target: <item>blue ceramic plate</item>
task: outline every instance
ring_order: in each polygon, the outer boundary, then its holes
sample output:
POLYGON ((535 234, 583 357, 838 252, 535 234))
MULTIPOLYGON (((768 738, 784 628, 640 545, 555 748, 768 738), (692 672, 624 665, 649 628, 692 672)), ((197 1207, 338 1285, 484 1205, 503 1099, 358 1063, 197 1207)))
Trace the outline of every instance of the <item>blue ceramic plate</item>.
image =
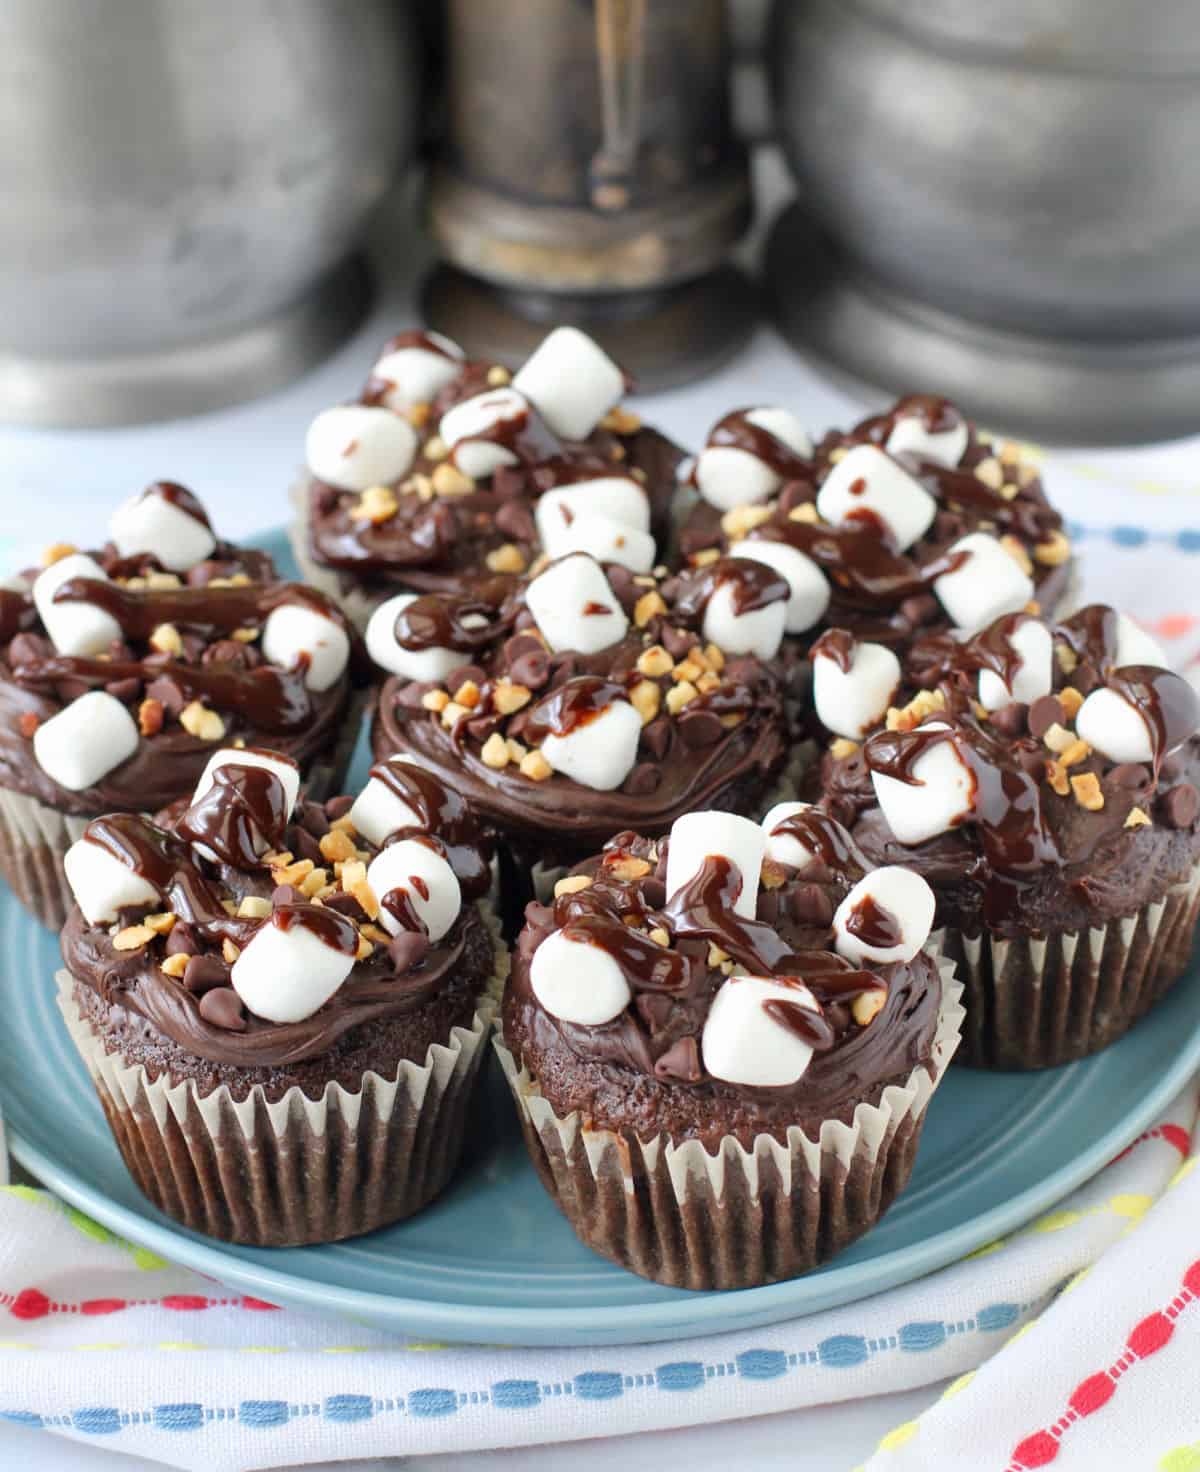
MULTIPOLYGON (((506 1090, 493 1062, 480 1098, 471 1148, 455 1184, 437 1203, 409 1223, 355 1241, 323 1247, 271 1250, 229 1247, 175 1226, 141 1197, 125 1171, 81 1062, 69 1041, 53 1000, 58 939, 28 920, 7 892, 0 897, 0 1098, 15 1158, 59 1194, 110 1228, 166 1256, 266 1300, 339 1314, 394 1331, 449 1341, 573 1345, 650 1341, 765 1325, 862 1298, 934 1270, 1030 1220, 1103 1165, 1145 1127, 1200 1064, 1200 964, 1134 1032, 1098 1058, 1027 1077, 951 1069, 931 1103, 911 1184, 878 1227, 828 1267, 792 1282, 728 1294, 698 1294, 656 1286, 610 1265, 579 1244, 527 1162, 506 1090)), ((361 746, 354 776, 364 771, 361 746)))

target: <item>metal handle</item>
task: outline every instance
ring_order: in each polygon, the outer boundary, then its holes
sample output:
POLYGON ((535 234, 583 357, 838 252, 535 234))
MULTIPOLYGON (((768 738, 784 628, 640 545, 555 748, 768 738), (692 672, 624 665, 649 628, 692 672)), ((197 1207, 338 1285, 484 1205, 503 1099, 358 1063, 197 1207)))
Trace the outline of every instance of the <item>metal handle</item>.
POLYGON ((602 142, 590 165, 592 203, 598 210, 613 211, 628 207, 631 181, 641 140, 645 41, 646 0, 596 0, 596 32, 601 102, 602 142))

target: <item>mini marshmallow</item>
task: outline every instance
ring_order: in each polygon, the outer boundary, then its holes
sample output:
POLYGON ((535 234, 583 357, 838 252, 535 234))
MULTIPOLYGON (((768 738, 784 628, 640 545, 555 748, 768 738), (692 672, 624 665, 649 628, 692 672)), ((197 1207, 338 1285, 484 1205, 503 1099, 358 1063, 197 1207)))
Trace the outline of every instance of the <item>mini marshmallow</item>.
MULTIPOLYGON (((453 670, 467 662, 468 656, 462 652, 438 646, 422 650, 407 650, 396 641, 395 626, 397 616, 418 598, 417 594, 403 593, 386 600, 371 615, 364 636, 368 654, 375 663, 388 672, 413 681, 438 682, 453 670)), ((482 627, 487 621, 483 615, 466 613, 462 619, 463 627, 482 627)))
POLYGON ((724 981, 714 997, 702 1034, 701 1050, 704 1067, 710 1075, 732 1083, 765 1087, 782 1087, 795 1084, 805 1074, 812 1056, 812 1047, 766 1011, 765 1002, 783 1002, 801 1006, 819 1015, 820 1008, 809 989, 801 982, 749 976, 733 976, 724 981))
POLYGON ((650 527, 649 501, 643 487, 635 480, 621 475, 597 478, 550 489, 540 496, 535 505, 535 518, 538 535, 545 551, 553 559, 572 549, 562 544, 575 518, 584 514, 598 514, 646 534, 650 527))
POLYGON ((178 573, 185 572, 211 556, 218 544, 211 528, 169 500, 154 486, 129 498, 116 509, 110 521, 110 535, 121 557, 130 557, 140 553, 153 554, 165 569, 178 573))
MULTIPOLYGON (((935 742, 912 766, 912 784, 875 771, 871 775, 877 801, 897 841, 908 846, 919 844, 953 828, 973 811, 976 780, 953 739, 935 742)), ((922 731, 950 729, 944 721, 928 721, 916 729, 922 731)))
POLYGON ((73 894, 87 922, 94 925, 115 921, 121 908, 155 904, 161 899, 157 888, 98 843, 92 841, 85 835, 70 847, 64 857, 64 870, 73 894))
POLYGON ((287 813, 290 818, 299 795, 300 773, 297 763, 285 755, 233 747, 224 747, 216 751, 208 761, 195 788, 191 801, 193 806, 201 799, 213 784, 215 771, 226 766, 254 767, 272 772, 281 781, 287 803, 287 813))
POLYGON ((1138 665, 1170 668, 1170 661, 1157 641, 1126 614, 1118 612, 1117 646, 1114 663, 1115 667, 1138 665))
POLYGON ((403 418, 387 409, 360 405, 343 405, 321 411, 311 423, 306 438, 306 454, 309 471, 318 479, 339 489, 362 492, 375 486, 394 484, 407 474, 416 456, 418 441, 413 427, 403 418))
POLYGON ((863 444, 854 447, 830 469, 817 494, 817 508, 824 521, 837 525, 859 517, 874 517, 884 524, 899 549, 903 551, 924 536, 934 519, 938 507, 934 497, 896 461, 875 446, 863 444))
POLYGON ((854 886, 835 912, 833 924, 838 953, 854 963, 870 960, 883 963, 909 961, 921 951, 932 929, 935 912, 935 897, 928 883, 918 874, 899 866, 884 866, 868 874, 854 886), (892 946, 871 945, 849 931, 851 919, 865 901, 895 918, 900 937, 892 946))
POLYGON ((1031 579, 993 536, 975 531, 958 540, 949 550, 949 554, 967 553, 962 566, 935 579, 933 589, 954 625, 970 634, 982 629, 1004 614, 1021 610, 1034 596, 1034 585, 1031 579))
POLYGON ((1087 696, 1076 715, 1076 733, 1088 744, 1116 763, 1132 763, 1151 762, 1154 757, 1154 743, 1152 734, 1140 712, 1116 691, 1101 686, 1087 696))
POLYGON ((620 641, 628 631, 628 620, 602 569, 593 557, 581 552, 572 554, 552 563, 527 585, 525 596, 527 606, 552 652, 569 650, 583 654, 595 653, 620 641))
POLYGON ((731 655, 751 654, 768 661, 778 652, 783 637, 790 599, 769 603, 762 607, 738 613, 735 605, 736 589, 732 582, 719 582, 705 605, 702 626, 703 637, 714 643, 725 653, 731 655))
POLYGON ((378 778, 372 777, 357 796, 348 815, 356 830, 372 844, 379 846, 393 833, 403 828, 422 827, 419 815, 385 783, 378 778))
POLYGON ((127 760, 137 751, 139 740, 138 728, 125 705, 108 693, 98 690, 85 693, 38 726, 33 735, 33 751, 39 766, 60 786, 71 792, 86 789, 127 760))
POLYGON ((849 670, 844 672, 832 655, 819 651, 813 655, 813 700, 817 715, 826 728, 838 735, 858 740, 883 719, 900 685, 901 669, 897 656, 885 646, 863 641, 855 646, 849 670))
POLYGON ((734 814, 714 810, 690 813, 678 818, 671 827, 666 882, 668 900, 701 870, 707 857, 725 857, 736 867, 742 876, 742 886, 734 905, 735 912, 747 918, 755 917, 761 869, 766 849, 766 835, 758 823, 734 814))
POLYGON ((583 512, 576 516, 557 539, 557 557, 577 551, 587 553, 600 562, 618 564, 637 574, 647 574, 658 560, 655 539, 648 533, 637 530, 607 516, 590 512, 583 512))
POLYGON ((33 584, 32 595, 41 622, 59 654, 70 656, 88 656, 106 651, 110 643, 123 637, 119 622, 97 605, 80 602, 53 602, 54 595, 63 584, 75 578, 84 578, 106 582, 111 581, 99 564, 85 554, 75 553, 58 560, 41 572, 33 584))
POLYGON ((766 837, 765 856, 775 862, 797 870, 804 870, 817 856, 802 844, 795 836, 787 833, 775 834, 774 829, 793 816, 811 810, 812 804, 798 801, 786 801, 773 806, 761 821, 761 827, 766 837))
POLYGON ((261 637, 261 650, 268 661, 285 669, 292 669, 303 654, 310 660, 304 683, 309 690, 319 693, 327 690, 339 680, 349 662, 350 642, 348 634, 339 623, 301 604, 282 604, 271 611, 264 624, 261 637))
POLYGON ((389 384, 383 395, 383 402, 392 412, 400 413, 415 404, 431 402, 437 394, 458 376, 465 358, 463 350, 455 343, 442 335, 429 331, 423 335, 442 349, 440 353, 415 344, 399 348, 381 357, 373 366, 371 377, 389 384))
POLYGON ((485 392, 460 402, 448 411, 440 421, 439 435, 452 452, 453 461, 463 473, 476 480, 484 479, 500 468, 517 464, 518 457, 502 445, 483 437, 498 426, 511 425, 517 429, 527 420, 530 410, 529 402, 511 386, 485 392))
MULTIPOLYGON (((397 890, 404 891, 416 915, 424 923, 430 942, 435 943, 451 929, 460 911, 462 899, 459 881, 447 860, 428 844, 417 839, 402 839, 382 850, 368 866, 367 881, 381 905, 386 895, 397 890)), ((403 928, 399 921, 385 906, 380 909, 379 921, 392 937, 400 934, 403 928)))
POLYGON ((541 752, 553 769, 581 784, 598 791, 611 791, 620 786, 634 766, 642 728, 641 717, 630 703, 617 699, 594 718, 579 725, 565 735, 548 734, 542 741, 541 752))
MULTIPOLYGON (((696 485, 703 499, 723 511, 769 499, 779 488, 783 481, 778 472, 752 452, 735 446, 708 445, 697 459, 694 473, 696 485)), ((778 407, 760 407, 746 412, 744 416, 747 423, 768 433, 798 457, 809 457, 813 453, 811 439, 801 422, 788 410, 778 407)))
POLYGON ((771 567, 788 582, 791 594, 786 606, 785 631, 790 634, 803 633, 815 625, 825 616, 831 597, 830 586, 818 565, 803 552, 785 543, 748 537, 736 545, 736 556, 754 560, 771 567))
POLYGON ((512 386, 533 403, 550 429, 562 439, 579 441, 587 438, 599 422, 621 399, 626 388, 623 372, 592 339, 575 327, 557 327, 546 337, 514 377, 512 386))
POLYGON ((631 999, 631 992, 619 965, 607 952, 590 942, 575 940, 559 930, 551 934, 539 945, 530 962, 529 976, 531 989, 541 1006, 551 1015, 565 1022, 583 1026, 601 1026, 611 1021, 625 1010, 631 999))
POLYGON ((886 449, 890 454, 907 453, 923 460, 933 461, 948 468, 954 468, 959 464, 967 447, 969 432, 965 421, 960 420, 948 429, 934 432, 929 429, 921 415, 903 415, 897 419, 886 443, 886 449))
POLYGON ((285 930, 275 923, 275 915, 265 920, 231 966, 230 982, 249 1011, 268 1021, 281 1024, 299 1022, 311 1016, 337 992, 355 965, 355 956, 326 944, 316 933, 296 923, 285 930))
POLYGON ((1009 642, 1020 659, 1010 689, 996 672, 985 669, 980 671, 978 689, 980 703, 989 711, 998 709, 1013 702, 1028 704, 1051 692, 1053 683, 1053 638, 1047 627, 1037 619, 1031 617, 1022 621, 1011 634, 1009 642))

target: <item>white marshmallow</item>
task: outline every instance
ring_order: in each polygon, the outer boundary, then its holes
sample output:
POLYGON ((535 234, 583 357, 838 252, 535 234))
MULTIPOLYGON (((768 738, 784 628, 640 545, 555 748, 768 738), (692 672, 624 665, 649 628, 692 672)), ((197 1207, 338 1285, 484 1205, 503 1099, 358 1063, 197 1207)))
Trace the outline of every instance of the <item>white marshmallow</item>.
POLYGON ((702 623, 702 631, 705 639, 716 644, 724 653, 732 655, 751 654, 768 661, 778 652, 783 636, 790 600, 781 600, 739 614, 735 606, 736 587, 730 582, 719 582, 706 603, 702 623))
POLYGON ((631 991, 617 962, 600 947, 585 941, 575 941, 561 931, 552 933, 537 947, 530 964, 530 986, 539 1003, 552 1016, 569 1023, 584 1026, 601 1026, 611 1021, 625 1010, 631 999, 631 991))
MULTIPOLYGON (((697 488, 704 499, 722 511, 768 499, 779 489, 783 479, 778 472, 752 452, 734 446, 708 445, 697 459, 694 473, 697 488)), ((769 434, 797 456, 809 458, 813 449, 811 439, 801 422, 788 409, 767 406, 747 411, 744 417, 747 422, 769 434)))
MULTIPOLYGON (((401 593, 385 601, 371 615, 364 636, 368 654, 375 663, 388 672, 413 681, 438 682, 453 670, 469 662, 469 654, 438 646, 422 650, 406 650, 395 639, 395 625, 397 616, 418 598, 417 594, 401 593)), ((483 615, 467 614, 462 617, 463 626, 469 628, 482 627, 487 621, 483 615)))
POLYGON ((310 662, 305 677, 306 688, 318 693, 327 690, 339 680, 349 661, 350 641, 346 630, 335 621, 301 604, 283 604, 273 609, 266 619, 261 636, 261 650, 268 661, 285 669, 293 668, 302 654, 308 654, 310 662))
POLYGON ((454 462, 462 472, 476 480, 485 479, 500 468, 517 464, 519 457, 502 445, 482 437, 503 423, 519 426, 526 421, 531 408, 527 399, 513 387, 501 387, 476 395, 457 404, 441 418, 438 435, 451 450, 454 462))
POLYGON ((355 965, 355 956, 333 948, 308 929, 295 923, 285 930, 277 926, 273 916, 265 920, 233 964, 229 981, 250 1012, 268 1021, 281 1024, 301 1021, 311 1016, 337 992, 355 965))
POLYGON ((129 498, 116 509, 110 521, 110 535, 121 557, 130 557, 140 553, 151 553, 168 571, 185 572, 211 556, 217 545, 215 536, 210 528, 166 498, 153 487, 129 498))
POLYGON ((725 857, 736 867, 742 876, 742 886, 734 905, 735 912, 749 919, 755 916, 762 863, 766 850, 766 835, 758 823, 734 814, 714 810, 689 813, 677 819, 671 827, 666 880, 668 900, 700 871, 707 857, 725 857))
POLYGON ((980 670, 978 690, 980 703, 988 710, 996 710, 1014 701, 1027 704, 1051 692, 1053 681, 1053 638, 1048 628, 1036 618, 1029 617, 1019 624, 1008 640, 1019 659, 1011 690, 996 672, 980 670))
POLYGON ((771 860, 797 870, 804 870, 816 856, 793 835, 784 833, 776 834, 773 830, 794 815, 810 810, 811 804, 798 801, 786 801, 773 806, 761 821, 761 827, 766 837, 765 855, 771 860))
POLYGON ((1117 668, 1129 665, 1140 665, 1170 668, 1170 661, 1157 641, 1126 614, 1118 612, 1117 646, 1114 664, 1117 668))
POLYGON ((390 410, 399 413, 415 404, 431 402, 439 392, 459 375, 465 356, 463 350, 451 340, 433 331, 424 335, 442 349, 441 353, 416 345, 405 346, 384 355, 374 365, 371 376, 389 384, 383 395, 383 401, 390 410))
POLYGON ((937 508, 936 501, 915 478, 893 459, 875 446, 863 444, 854 447, 830 469, 817 494, 817 509, 826 522, 838 525, 865 513, 875 517, 885 525, 899 549, 903 551, 921 538, 933 522, 937 508))
POLYGON ((63 584, 74 578, 84 578, 107 582, 111 581, 99 564, 85 554, 75 553, 62 558, 41 572, 33 584, 32 595, 41 622, 59 654, 70 656, 86 656, 104 652, 112 641, 122 639, 121 627, 117 620, 96 605, 78 602, 53 603, 53 596, 63 584))
POLYGON ((70 791, 85 790, 136 753, 139 741, 138 728, 128 710, 120 701, 106 692, 97 690, 83 694, 37 728, 33 737, 34 756, 40 767, 60 786, 70 791))
POLYGON ((75 899, 88 923, 94 925, 115 921, 120 908, 156 904, 160 897, 156 887, 99 844, 90 840, 85 834, 69 848, 64 857, 64 870, 75 899))
POLYGON ((372 844, 379 846, 393 833, 403 828, 422 827, 418 813, 380 779, 372 777, 357 796, 348 815, 356 830, 372 844))
POLYGON ((653 568, 657 558, 656 542, 650 534, 637 530, 607 516, 586 511, 576 516, 557 540, 558 548, 555 557, 575 552, 585 552, 600 562, 618 564, 637 574, 646 574, 653 568))
POLYGON ((885 646, 869 642, 856 644, 849 671, 843 671, 837 661, 827 653, 819 652, 813 657, 813 700, 818 717, 826 728, 838 735, 858 740, 882 720, 900 685, 901 669, 897 656, 885 646))
MULTIPOLYGON (((401 890, 406 893, 413 909, 426 928, 430 941, 435 943, 450 930, 460 911, 462 900, 460 883, 448 861, 426 843, 416 839, 402 839, 382 850, 372 861, 367 870, 368 883, 381 903, 389 892, 401 890)), ((380 910, 379 922, 393 936, 401 934, 402 926, 386 907, 380 910)))
POLYGON ((628 620, 600 565, 587 553, 574 553, 552 563, 527 585, 525 596, 527 606, 552 652, 569 650, 584 654, 595 653, 620 641, 628 631, 628 620))
POLYGON ((962 537, 949 549, 950 553, 967 552, 962 566, 935 579, 933 589, 955 626, 972 634, 1002 615, 1020 610, 1034 597, 1034 585, 1031 579, 995 538, 985 533, 975 532, 962 537))
POLYGON ((311 423, 306 438, 306 454, 309 471, 319 480, 341 489, 360 492, 376 486, 393 484, 407 474, 416 456, 418 441, 413 427, 403 418, 387 409, 360 405, 343 405, 321 411, 311 423))
POLYGON ((564 536, 569 532, 574 518, 584 514, 598 514, 643 533, 650 529, 650 510, 647 495, 639 483, 628 477, 610 475, 550 489, 541 495, 535 503, 535 522, 543 548, 552 559, 572 549, 562 544, 564 536))
POLYGON ((547 734, 541 745, 542 754, 553 769, 581 784, 598 791, 611 791, 620 786, 634 766, 642 727, 641 717, 630 703, 617 699, 595 718, 580 725, 565 735, 547 734))
POLYGON ((623 372, 594 341, 575 327, 563 326, 552 330, 513 378, 513 387, 531 401, 552 431, 564 440, 585 440, 604 416, 620 401, 626 388, 623 372))
MULTIPOLYGON (((932 745, 912 766, 913 783, 907 783, 885 774, 872 772, 872 781, 877 800, 897 841, 908 846, 919 844, 951 829, 969 815, 973 808, 976 783, 953 738, 932 745)), ((916 729, 923 731, 949 729, 945 721, 928 721, 916 729)))
POLYGON ((754 560, 771 567, 788 582, 791 594, 786 606, 785 631, 790 634, 802 633, 816 625, 824 616, 831 598, 830 586, 818 565, 803 552, 785 543, 748 537, 737 544, 736 555, 754 560))
POLYGON ((932 929, 935 912, 935 897, 928 883, 918 874, 899 866, 885 866, 868 874, 855 885, 836 910, 833 923, 838 952, 853 963, 869 960, 883 963, 912 960, 923 947, 932 929), (895 945, 884 947, 867 944, 848 930, 852 915, 866 901, 873 901, 875 906, 895 916, 901 938, 895 945))
POLYGON ((775 1001, 798 1005, 818 1014, 820 1010, 814 996, 802 982, 747 976, 732 976, 724 981, 714 997, 703 1031, 701 1049, 705 1070, 711 1075, 731 1083, 777 1088, 795 1084, 807 1071, 813 1050, 805 1041, 768 1014, 763 1003, 775 1001))
POLYGON ((922 416, 914 414, 897 419, 885 445, 889 454, 908 453, 924 460, 934 461, 948 468, 954 468, 959 464, 966 449, 969 437, 968 425, 962 419, 944 431, 930 432, 922 416))
POLYGON ((284 789, 287 806, 287 813, 290 818, 299 795, 300 783, 299 767, 293 759, 278 753, 267 753, 233 747, 224 747, 215 752, 206 764, 192 796, 192 805, 198 802, 213 784, 215 771, 227 765, 260 768, 271 772, 279 779, 284 789))
POLYGON ((1079 737, 1114 762, 1150 762, 1154 756, 1153 736, 1142 715, 1116 691, 1100 687, 1087 696, 1076 715, 1076 730, 1079 737))

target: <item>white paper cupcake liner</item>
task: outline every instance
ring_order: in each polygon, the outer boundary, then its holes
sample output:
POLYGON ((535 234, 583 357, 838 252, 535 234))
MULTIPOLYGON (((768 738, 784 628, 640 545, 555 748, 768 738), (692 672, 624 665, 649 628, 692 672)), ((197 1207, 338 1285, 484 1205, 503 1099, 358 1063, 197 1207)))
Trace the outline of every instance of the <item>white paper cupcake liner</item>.
POLYGON ((87 815, 71 815, 47 806, 31 796, 11 789, 0 788, 0 871, 22 905, 43 924, 52 929, 61 929, 74 900, 62 866, 65 853, 82 834, 91 817, 87 815))
POLYGON ((498 1035, 494 1044, 515 1099, 528 1150, 543 1182, 583 1241, 602 1255, 643 1276, 668 1285, 697 1289, 738 1289, 795 1277, 829 1259, 874 1224, 909 1179, 926 1107, 958 1043, 963 1010, 952 963, 937 960, 943 991, 929 1068, 917 1066, 904 1085, 888 1085, 876 1105, 860 1101, 849 1124, 826 1119, 815 1139, 792 1125, 785 1144, 761 1134, 749 1150, 731 1135, 710 1155, 698 1140, 675 1145, 662 1136, 645 1143, 634 1134, 591 1128, 577 1111, 565 1118, 557 1117, 526 1067, 519 1066, 498 1035))
POLYGON ((143 1064, 130 1065, 106 1050, 103 1038, 79 1011, 70 972, 57 972, 59 1009, 90 1074, 125 1163, 139 1188, 159 1209, 191 1229, 224 1240, 259 1246, 288 1246, 333 1241, 365 1233, 416 1213, 445 1187, 457 1167, 464 1136, 468 1104, 485 1052, 484 1046, 510 964, 494 915, 482 908, 496 947, 496 966, 469 1027, 453 1027, 448 1043, 431 1045, 422 1064, 402 1060, 391 1079, 369 1070, 355 1092, 331 1081, 315 1101, 294 1085, 277 1102, 268 1102, 260 1085, 238 1102, 225 1085, 202 1097, 194 1080, 150 1079, 143 1064))
POLYGON ((966 1018, 958 1063, 984 1068, 1026 1070, 1054 1066, 1096 1053, 1124 1034, 1171 987, 1188 963, 1200 908, 1200 864, 1196 865, 1189 879, 1170 888, 1163 898, 1135 914, 1089 930, 1007 940, 987 935, 971 937, 949 927, 932 936, 955 962, 963 987, 966 1018))

